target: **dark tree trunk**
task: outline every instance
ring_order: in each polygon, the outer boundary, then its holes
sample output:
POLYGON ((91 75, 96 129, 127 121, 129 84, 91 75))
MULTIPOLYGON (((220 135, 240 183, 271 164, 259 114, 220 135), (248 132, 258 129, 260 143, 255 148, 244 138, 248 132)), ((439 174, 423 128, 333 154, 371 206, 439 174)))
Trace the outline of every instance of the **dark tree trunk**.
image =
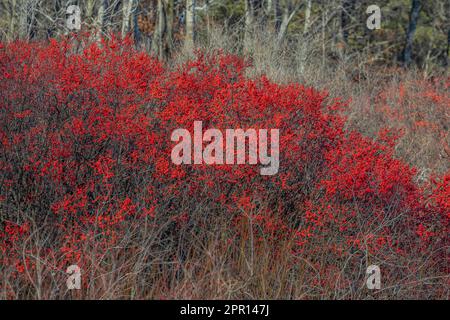
POLYGON ((133 15, 133 29, 134 39, 136 47, 140 47, 139 46, 141 39, 141 34, 139 28, 138 21, 138 17, 139 13, 137 9, 139 4, 139 0, 133 15))
POLYGON ((449 58, 450 54, 450 28, 447 33, 447 44, 446 61, 446 66, 448 67, 450 64, 450 59, 449 61, 450 57, 449 58))
POLYGON ((406 36, 406 42, 404 50, 403 61, 405 66, 410 66, 412 59, 412 47, 414 36, 416 29, 419 16, 422 5, 420 0, 412 0, 412 4, 410 16, 409 23, 406 36))
POLYGON ((351 18, 355 8, 355 0, 343 0, 340 20, 341 24, 342 36, 343 41, 346 43, 348 42, 349 30, 349 26, 351 22, 351 18))
POLYGON ((277 34, 279 33, 282 22, 282 12, 280 6, 279 0, 274 0, 273 3, 274 10, 275 24, 275 31, 277 34))

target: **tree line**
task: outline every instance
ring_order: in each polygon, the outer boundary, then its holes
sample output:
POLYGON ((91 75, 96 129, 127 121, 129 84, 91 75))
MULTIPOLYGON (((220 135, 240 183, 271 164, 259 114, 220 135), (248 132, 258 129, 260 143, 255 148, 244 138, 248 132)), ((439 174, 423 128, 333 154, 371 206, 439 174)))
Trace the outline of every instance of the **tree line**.
MULTIPOLYGON (((242 53, 252 51, 250 44, 255 34, 270 34, 277 46, 288 46, 294 40, 315 43, 326 52, 326 58, 350 59, 354 53, 365 53, 372 63, 412 65, 425 68, 431 67, 448 68, 450 45, 450 2, 446 0, 310 0, 72 0, 0 0, 0 36, 3 41, 10 41, 18 38, 27 40, 46 39, 73 32, 66 27, 68 5, 79 6, 82 25, 81 31, 87 31, 97 37, 108 36, 112 34, 129 35, 134 39, 136 45, 151 51, 162 59, 169 59, 178 48, 190 51, 203 42, 207 41, 213 30, 219 28, 222 32, 236 34, 242 53), (381 27, 372 31, 367 26, 368 14, 365 10, 371 5, 377 5, 381 11, 381 27)), ((300 50, 299 55, 306 54, 300 50)))

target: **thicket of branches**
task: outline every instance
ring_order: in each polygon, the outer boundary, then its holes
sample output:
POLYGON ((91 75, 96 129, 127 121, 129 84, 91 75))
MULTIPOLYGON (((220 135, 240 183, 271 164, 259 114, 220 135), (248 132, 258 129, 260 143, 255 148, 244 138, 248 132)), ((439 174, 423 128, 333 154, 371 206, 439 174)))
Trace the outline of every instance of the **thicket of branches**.
MULTIPOLYGON (((446 0, 427 1, 423 0, 380 0, 376 1, 336 0, 133 0, 78 0, 74 1, 56 0, 1 0, 0 5, 0 36, 4 41, 16 38, 31 39, 50 38, 73 31, 66 29, 67 7, 73 3, 81 8, 82 30, 94 32, 97 36, 108 36, 113 33, 132 34, 137 45, 142 46, 165 59, 171 57, 176 49, 181 47, 191 50, 196 46, 210 42, 214 28, 234 37, 234 45, 237 50, 250 52, 254 49, 251 45, 252 38, 260 32, 272 34, 277 45, 298 41, 307 43, 314 42, 326 62, 335 59, 353 59, 355 55, 364 54, 368 64, 414 64, 429 70, 448 66, 450 35, 449 17, 450 5, 446 0), (377 4, 381 9, 381 29, 369 30, 366 25, 368 5, 377 4)), ((311 51, 292 48, 300 58, 306 60, 311 51)))
POLYGON ((0 299, 115 298, 268 298, 309 299, 422 298, 448 299, 450 292, 449 260, 450 194, 450 100, 448 71, 450 2, 443 0, 429 1, 283 0, 0 0, 0 299), (199 118, 210 128, 280 128, 282 132, 280 173, 273 178, 263 178, 250 166, 174 166, 170 161, 170 132, 176 128, 188 128, 199 118), (369 291, 365 286, 366 266, 377 263, 382 271, 382 290, 369 291), (83 277, 83 290, 68 290, 65 285, 67 265, 79 264, 83 277), (366 7, 374 4, 382 8, 381 29, 368 30, 366 7), (81 8, 81 31, 67 29, 67 6, 74 4, 81 8))
MULTIPOLYGON (((33 298, 260 298, 449 298, 449 267, 450 177, 448 173, 420 184, 415 181, 417 171, 393 155, 397 149, 413 149, 426 165, 439 167, 439 146, 448 148, 448 123, 444 117, 449 104, 448 81, 442 79, 434 84, 416 79, 382 92, 370 107, 364 99, 359 105, 362 114, 374 111, 369 128, 375 131, 374 140, 345 125, 346 102, 339 98, 330 99, 327 93, 295 83, 285 85, 273 83, 265 76, 249 78, 246 74, 247 65, 243 59, 229 54, 200 54, 173 69, 147 54, 135 50, 128 41, 85 42, 80 53, 76 42, 70 40, 30 43, 16 41, 0 47, 0 149, 0 299, 33 298), (170 160, 172 144, 169 138, 175 128, 191 128, 197 119, 204 120, 204 128, 279 128, 282 133, 280 141, 280 172, 274 176, 261 176, 258 165, 174 165, 170 160), (83 270, 83 290, 69 291, 65 285, 67 266, 74 263, 83 270), (369 291, 365 285, 366 269, 372 263, 382 268, 383 290, 369 291), (387 124, 395 123, 406 134, 399 145, 397 130, 390 130, 387 124), (424 148, 421 144, 428 143, 434 148, 424 148)), ((449 166, 448 154, 441 166, 449 166)))

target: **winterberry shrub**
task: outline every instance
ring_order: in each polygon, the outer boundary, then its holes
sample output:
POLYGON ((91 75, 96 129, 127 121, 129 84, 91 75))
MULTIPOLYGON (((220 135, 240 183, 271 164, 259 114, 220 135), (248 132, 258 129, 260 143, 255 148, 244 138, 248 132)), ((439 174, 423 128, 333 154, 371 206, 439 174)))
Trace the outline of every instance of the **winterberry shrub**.
POLYGON ((395 137, 387 131, 381 131, 376 142, 356 132, 344 130, 345 119, 339 113, 347 105, 339 99, 332 99, 325 93, 297 84, 278 85, 264 77, 249 79, 245 74, 247 63, 239 57, 218 53, 214 55, 197 54, 197 58, 171 69, 147 54, 135 51, 129 41, 76 42, 68 39, 43 43, 14 42, 0 45, 0 171, 0 261, 3 272, 10 274, 22 285, 29 285, 43 267, 60 272, 71 264, 77 264, 95 279, 97 274, 115 268, 113 258, 120 259, 125 266, 135 253, 150 250, 163 251, 168 260, 188 254, 190 238, 202 238, 215 223, 225 220, 230 222, 223 236, 231 247, 251 238, 253 249, 271 244, 275 256, 289 245, 288 254, 293 256, 291 267, 307 259, 312 267, 307 283, 323 291, 348 287, 363 277, 362 262, 386 263, 395 281, 421 262, 410 262, 421 253, 430 254, 430 265, 440 272, 448 273, 449 177, 438 178, 425 190, 414 183, 415 170, 394 156, 395 137), (170 155, 173 144, 169 134, 179 127, 192 131, 194 121, 202 121, 204 128, 280 129, 280 169, 276 176, 261 176, 257 165, 173 165, 170 155), (125 240, 135 239, 139 245, 124 247, 125 240), (180 250, 163 250, 175 242, 180 250), (148 230, 157 230, 150 240, 148 230), (38 245, 29 245, 32 238, 38 245), (242 228, 250 222, 251 229, 242 228))

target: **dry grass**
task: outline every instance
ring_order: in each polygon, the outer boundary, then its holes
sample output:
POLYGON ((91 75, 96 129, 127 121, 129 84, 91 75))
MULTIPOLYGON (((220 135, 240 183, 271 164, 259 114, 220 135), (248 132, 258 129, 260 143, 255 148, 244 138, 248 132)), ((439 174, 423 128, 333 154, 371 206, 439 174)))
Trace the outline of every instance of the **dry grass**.
MULTIPOLYGON (((442 175, 450 170, 450 95, 449 91, 450 79, 448 68, 429 73, 415 69, 407 69, 377 64, 363 53, 349 53, 347 57, 341 53, 338 48, 331 43, 327 43, 324 52, 320 36, 304 38, 300 36, 278 45, 275 34, 265 31, 254 34, 246 55, 252 66, 249 72, 249 76, 265 75, 270 79, 278 83, 296 82, 329 92, 330 98, 340 97, 345 101, 349 101, 349 106, 345 113, 348 118, 347 128, 357 130, 368 136, 376 138, 377 133, 384 127, 404 131, 396 149, 398 156, 417 168, 424 178, 428 178, 432 174, 442 175), (385 105, 389 106, 390 112, 386 113, 385 105), (384 93, 384 101, 379 100, 384 93), (423 121, 422 125, 416 122, 423 121)), ((236 33, 228 34, 220 29, 213 29, 209 38, 199 47, 208 53, 219 50, 242 55, 242 43, 236 33)), ((176 58, 187 56, 182 51, 176 58)))
MULTIPOLYGON (((2 275, 0 298, 58 299, 62 298, 105 299, 301 299, 309 298, 328 299, 355 299, 450 298, 449 276, 428 274, 428 257, 417 257, 417 261, 400 261, 398 267, 392 266, 393 273, 383 276, 383 290, 373 292, 365 288, 365 261, 361 261, 361 269, 352 271, 352 285, 348 287, 339 275, 349 274, 344 260, 330 275, 336 276, 334 290, 325 290, 319 285, 323 279, 314 266, 329 258, 326 252, 319 252, 315 258, 292 254, 289 240, 279 243, 269 242, 263 239, 263 245, 255 246, 251 221, 244 219, 239 227, 241 236, 239 241, 231 245, 225 236, 230 229, 230 220, 204 217, 199 211, 197 221, 173 233, 173 222, 168 219, 154 224, 141 225, 140 221, 130 221, 130 228, 118 247, 104 251, 99 261, 96 247, 83 248, 83 252, 91 252, 96 259, 90 263, 91 269, 82 271, 85 289, 69 291, 65 288, 66 274, 60 271, 52 271, 45 267, 50 262, 42 260, 40 251, 54 240, 45 236, 45 225, 35 226, 23 249, 23 256, 36 262, 37 271, 29 274, 29 285, 18 283, 5 271, 2 275), (198 230, 200 224, 209 225, 208 229, 198 230), (408 267, 416 272, 410 273, 408 267)), ((448 104, 438 103, 431 109, 428 100, 414 100, 414 95, 406 96, 402 103, 396 103, 396 90, 401 83, 412 92, 418 92, 415 83, 428 80, 416 71, 402 71, 372 66, 366 63, 365 57, 357 56, 347 60, 330 60, 331 51, 324 56, 318 40, 299 40, 277 45, 272 34, 257 34, 248 55, 253 64, 251 76, 264 74, 278 83, 298 82, 321 89, 327 89, 332 97, 351 99, 347 112, 349 128, 354 128, 373 137, 381 127, 405 128, 408 132, 399 142, 396 154, 416 166, 428 176, 431 172, 442 174, 450 169, 449 155, 439 147, 443 141, 449 142, 448 125, 449 121, 448 104), (387 98, 403 117, 401 121, 393 122, 375 107, 379 93, 388 93, 387 98), (443 136, 436 136, 433 130, 413 131, 418 112, 410 113, 412 104, 428 121, 437 123, 443 136)), ((226 35, 222 30, 213 30, 213 34, 199 47, 208 52, 220 49, 235 53, 241 52, 237 35, 226 35)), ((190 56, 180 51, 174 59, 174 65, 190 56)), ((449 99, 445 87, 437 85, 436 90, 449 99)), ((311 244, 320 248, 320 242, 311 244)))

